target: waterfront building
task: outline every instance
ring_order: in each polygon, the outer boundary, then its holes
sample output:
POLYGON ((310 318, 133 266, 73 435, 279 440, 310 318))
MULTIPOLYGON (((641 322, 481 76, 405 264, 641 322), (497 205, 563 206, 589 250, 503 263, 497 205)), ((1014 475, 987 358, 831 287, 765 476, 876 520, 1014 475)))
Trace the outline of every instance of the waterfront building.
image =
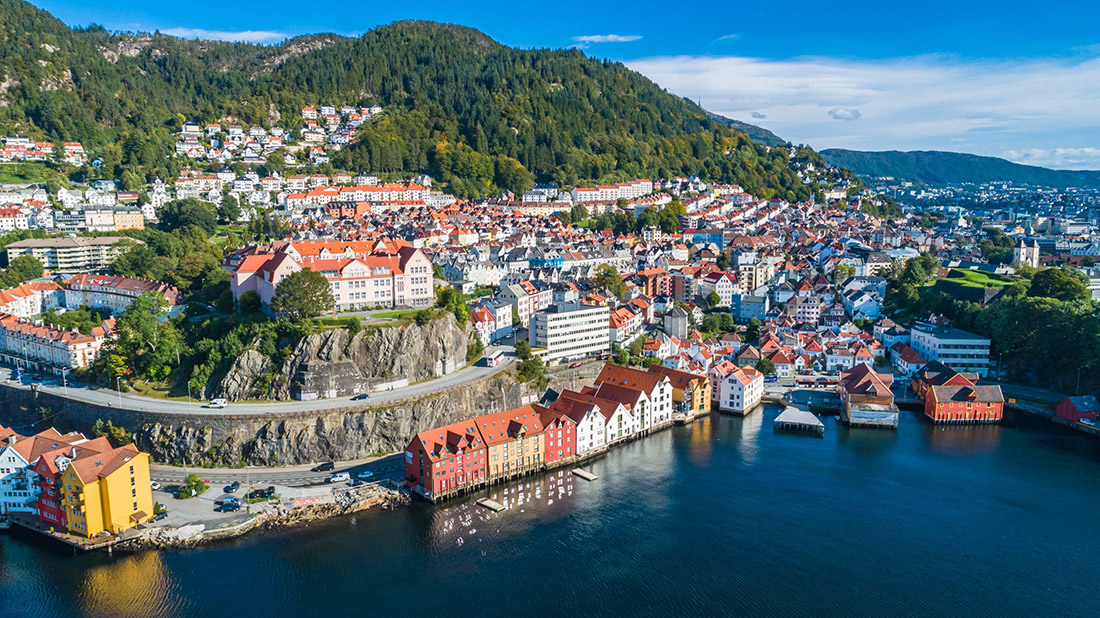
POLYGON ((719 382, 719 410, 743 415, 753 410, 759 403, 763 395, 764 375, 753 367, 738 367, 730 372, 725 379, 719 382))
POLYGON ((98 237, 68 237, 36 239, 28 239, 12 243, 6 246, 8 262, 23 255, 35 256, 42 264, 45 271, 69 273, 97 271, 109 267, 118 255, 128 249, 131 243, 142 244, 134 239, 110 236, 98 237))
POLYGON ((855 425, 896 428, 899 420, 899 412, 894 402, 894 397, 891 387, 893 380, 893 374, 876 372, 869 365, 861 363, 841 374, 839 387, 843 419, 851 425, 855 425))
POLYGON ((538 409, 543 426, 545 452, 544 459, 546 464, 552 464, 556 462, 573 458, 577 455, 577 423, 569 416, 553 409, 539 406, 538 409))
POLYGON ((939 361, 961 372, 975 372, 983 379, 988 376, 990 339, 954 328, 922 322, 918 322, 912 327, 910 347, 926 361, 939 361))
POLYGON ((73 448, 75 456, 62 471, 59 485, 61 501, 66 511, 67 527, 70 532, 89 538, 105 533, 117 534, 136 525, 147 522, 153 517, 153 504, 150 484, 149 455, 130 445, 104 451, 97 451, 78 445, 73 448))
POLYGON ((643 424, 641 430, 664 426, 672 421, 673 401, 673 387, 668 375, 658 372, 651 372, 607 363, 593 382, 598 389, 607 384, 639 391, 646 395, 646 399, 651 405, 651 410, 646 409, 646 420, 643 424))
POLYGON ((601 414, 604 437, 603 442, 606 447, 630 438, 638 431, 636 419, 632 412, 621 403, 597 396, 587 387, 584 392, 563 391, 559 398, 571 399, 582 403, 596 406, 601 414))
POLYGON ((480 416, 475 419, 479 431, 488 449, 488 474, 490 480, 515 476, 541 469, 545 462, 544 435, 541 414, 542 407, 525 406, 520 408, 480 416))
POLYGON ((416 488, 430 498, 438 494, 457 490, 484 482, 487 478, 487 452, 485 443, 477 426, 477 419, 469 419, 461 422, 421 432, 416 435, 405 452, 405 478, 409 485, 416 488))
POLYGON ((604 305, 586 305, 575 301, 552 305, 532 315, 528 337, 532 349, 549 365, 557 362, 607 354, 610 348, 609 321, 609 309, 604 305))
POLYGON ((649 367, 649 372, 668 378, 672 389, 673 412, 690 416, 700 415, 710 411, 711 405, 711 382, 706 376, 657 365, 649 367))
POLYGON ((932 386, 943 385, 965 385, 976 383, 979 378, 978 374, 973 372, 960 372, 939 361, 931 361, 911 376, 911 388, 916 395, 923 400, 932 386))
POLYGON ((972 383, 966 384, 935 385, 930 387, 925 398, 925 415, 935 423, 994 423, 1002 421, 1004 400, 1000 385, 981 385, 972 383))
POLYGON ((566 390, 549 406, 554 411, 568 416, 573 420, 576 426, 576 455, 581 456, 593 451, 599 450, 605 447, 607 435, 605 426, 606 418, 602 413, 599 405, 586 396, 576 392, 566 390))
POLYGON ((1100 403, 1096 396, 1088 395, 1090 396, 1083 396, 1067 397, 1058 403, 1056 407, 1056 417, 1064 419, 1073 422, 1080 422, 1085 419, 1095 422, 1100 414, 1100 403))

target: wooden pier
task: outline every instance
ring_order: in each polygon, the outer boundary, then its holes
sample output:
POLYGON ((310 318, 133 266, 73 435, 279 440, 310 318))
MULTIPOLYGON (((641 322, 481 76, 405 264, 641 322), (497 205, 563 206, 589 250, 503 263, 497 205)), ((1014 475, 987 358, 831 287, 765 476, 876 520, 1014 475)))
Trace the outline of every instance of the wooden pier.
POLYGON ((506 508, 504 505, 488 498, 482 498, 476 501, 477 504, 486 508, 494 512, 499 512, 505 510, 506 508))
POLYGON ((598 479, 598 476, 580 468, 574 468, 571 473, 587 481, 593 481, 598 479))
POLYGON ((789 406, 773 421, 773 429, 776 431, 783 431, 799 433, 808 433, 821 437, 824 433, 824 424, 812 413, 807 410, 793 406, 789 406))

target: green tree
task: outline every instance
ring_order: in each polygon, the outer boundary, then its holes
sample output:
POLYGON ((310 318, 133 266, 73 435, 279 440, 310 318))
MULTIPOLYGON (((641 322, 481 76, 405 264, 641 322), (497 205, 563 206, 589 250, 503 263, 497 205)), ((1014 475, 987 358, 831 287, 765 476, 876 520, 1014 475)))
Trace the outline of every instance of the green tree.
POLYGON ((759 331, 761 324, 760 320, 756 318, 751 318, 745 332, 745 341, 753 341, 757 339, 759 335, 759 331))
POLYGON ((574 223, 578 223, 587 219, 589 215, 587 208, 583 203, 578 203, 573 205, 570 212, 571 216, 571 221, 574 223))
POLYGON ((622 298, 625 294, 625 285, 621 276, 618 271, 613 265, 607 264, 600 264, 597 268, 595 278, 595 283, 599 288, 607 290, 618 298, 622 298))
POLYGON ((111 445, 117 448, 129 444, 133 444, 133 435, 122 427, 115 426, 112 421, 108 420, 105 423, 103 419, 97 419, 93 426, 92 431, 93 436, 98 437, 106 436, 111 445))
MULTIPOLYGON (((112 365, 109 357, 116 356, 127 369, 127 374, 146 379, 161 380, 167 377, 172 366, 177 364, 178 354, 182 349, 182 338, 172 322, 167 320, 167 303, 162 293, 148 292, 136 298, 116 319, 116 336, 107 343, 108 366, 112 365)), ((120 374, 116 368, 112 372, 116 378, 120 374)))
POLYGON ((335 307, 335 301, 328 280, 318 272, 308 269, 303 269, 289 275, 281 280, 277 286, 271 305, 276 314, 296 320, 301 320, 329 312, 335 307))
POLYGON ((527 340, 519 339, 515 344, 515 352, 517 359, 522 361, 531 358, 532 354, 531 346, 527 340))
POLYGON ((258 293, 254 291, 247 291, 241 295, 238 301, 238 308, 241 314, 246 315, 254 315, 262 312, 262 300, 258 293))
POLYGON ((706 302, 709 308, 713 309, 717 307, 721 304, 721 298, 718 293, 714 289, 706 296, 706 302))
POLYGON ((1027 296, 1053 298, 1065 301, 1078 299, 1086 300, 1091 297, 1086 285, 1079 278, 1063 269, 1049 268, 1036 272, 1032 277, 1027 296))
POLYGON ((234 223, 239 219, 241 212, 240 204, 237 198, 231 194, 223 196, 222 201, 217 210, 218 216, 221 220, 230 223, 234 223))
POLYGON ((840 263, 835 266, 833 273, 833 281, 836 285, 842 283, 855 274, 855 268, 847 264, 840 263))
POLYGON ((773 362, 769 359, 765 358, 760 358, 753 367, 765 375, 772 375, 776 373, 776 368, 773 362))
POLYGON ((212 235, 216 230, 218 212, 212 204, 192 198, 170 202, 159 212, 161 228, 169 231, 183 228, 187 226, 195 226, 201 229, 208 235, 212 235))

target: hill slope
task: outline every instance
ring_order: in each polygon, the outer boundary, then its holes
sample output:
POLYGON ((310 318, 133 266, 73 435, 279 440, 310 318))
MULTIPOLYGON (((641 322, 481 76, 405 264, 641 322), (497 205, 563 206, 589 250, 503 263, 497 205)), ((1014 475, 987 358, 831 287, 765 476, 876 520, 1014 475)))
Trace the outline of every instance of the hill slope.
POLYGON ((2 133, 24 133, 43 138, 82 141, 106 161, 99 173, 118 176, 125 170, 171 178, 182 162, 171 157, 174 131, 184 119, 205 122, 230 119, 246 123, 299 128, 302 105, 381 104, 387 112, 360 130, 359 143, 334 155, 334 166, 379 172, 430 173, 446 181, 459 196, 480 197, 504 189, 521 190, 537 179, 573 184, 650 176, 700 175, 714 181, 736 182, 760 196, 807 199, 810 192, 790 169, 784 152, 770 152, 744 134, 711 121, 701 108, 667 92, 619 63, 590 59, 578 50, 520 50, 507 47, 470 28, 429 22, 399 22, 377 28, 354 40, 327 34, 303 37, 272 46, 178 39, 158 34, 118 35, 99 28, 73 29, 21 0, 0 0, 0 127, 2 133))
POLYGON ((1042 185, 1057 187, 1080 186, 1095 187, 1100 185, 1100 171, 1086 171, 1055 170, 1034 166, 1018 164, 999 158, 940 151, 888 151, 874 152, 837 149, 821 150, 821 155, 831 164, 851 169, 862 177, 891 176, 900 180, 908 180, 934 186, 941 186, 949 183, 972 182, 1010 181, 1014 183, 1042 185))
POLYGON ((741 121, 729 118, 713 112, 707 112, 708 116, 714 121, 746 134, 756 142, 770 146, 780 146, 785 145, 789 142, 781 138, 771 131, 762 127, 741 121))

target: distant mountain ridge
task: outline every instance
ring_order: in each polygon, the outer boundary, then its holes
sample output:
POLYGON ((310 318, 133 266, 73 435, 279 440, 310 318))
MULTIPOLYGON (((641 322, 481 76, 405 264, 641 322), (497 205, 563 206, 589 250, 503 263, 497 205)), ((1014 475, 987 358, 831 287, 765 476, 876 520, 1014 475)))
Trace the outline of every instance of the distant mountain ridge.
POLYGON ((729 118, 713 112, 707 111, 708 117, 716 122, 746 134, 754 141, 769 146, 779 146, 787 144, 787 140, 781 138, 771 131, 762 127, 741 121, 729 118))
POLYGON ((862 177, 890 176, 896 179, 923 183, 932 186, 942 186, 950 183, 1010 181, 1016 184, 1034 184, 1061 188, 1070 187, 1100 187, 1100 171, 1057 170, 1015 163, 1000 158, 942 151, 860 151, 841 149, 826 149, 819 152, 830 164, 850 169, 862 177))

